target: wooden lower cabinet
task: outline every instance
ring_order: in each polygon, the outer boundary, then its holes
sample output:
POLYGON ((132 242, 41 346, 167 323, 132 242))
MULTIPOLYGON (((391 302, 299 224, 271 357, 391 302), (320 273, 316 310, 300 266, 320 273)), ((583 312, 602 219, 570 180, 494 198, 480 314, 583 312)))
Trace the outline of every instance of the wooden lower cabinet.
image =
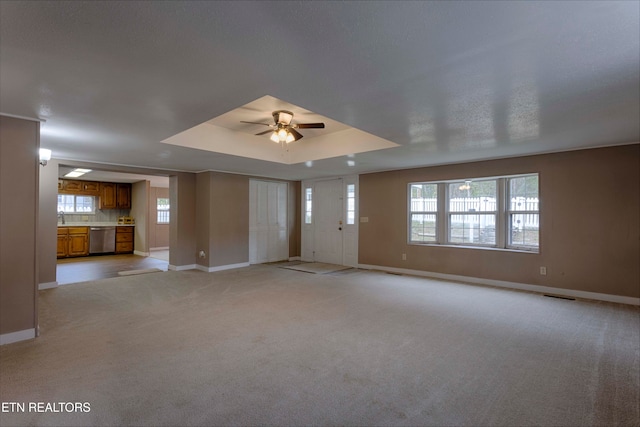
POLYGON ((72 257, 85 256, 89 255, 89 227, 58 227, 57 246, 57 258, 72 257))
POLYGON ((57 258, 67 257, 68 249, 67 250, 68 244, 68 231, 66 227, 58 227, 57 244, 57 258))
POLYGON ((134 249, 134 226, 117 226, 116 229, 116 244, 115 253, 132 253, 134 249))

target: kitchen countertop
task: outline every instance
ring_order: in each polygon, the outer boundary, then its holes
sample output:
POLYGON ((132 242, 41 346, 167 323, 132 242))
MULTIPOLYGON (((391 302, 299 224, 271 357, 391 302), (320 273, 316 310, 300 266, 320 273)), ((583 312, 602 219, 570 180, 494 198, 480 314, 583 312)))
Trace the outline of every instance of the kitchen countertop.
POLYGON ((63 227, 67 226, 76 227, 80 226, 95 227, 100 227, 121 226, 135 226, 135 224, 119 224, 112 222, 67 222, 64 224, 58 221, 58 227, 63 227))

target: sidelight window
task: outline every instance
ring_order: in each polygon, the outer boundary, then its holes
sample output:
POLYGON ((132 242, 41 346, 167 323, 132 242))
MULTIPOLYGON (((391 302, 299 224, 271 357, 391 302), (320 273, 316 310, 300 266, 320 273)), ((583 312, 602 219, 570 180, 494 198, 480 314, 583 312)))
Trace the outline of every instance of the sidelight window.
POLYGON ((312 189, 310 186, 309 188, 305 188, 305 202, 304 206, 305 214, 304 216, 305 220, 305 224, 311 224, 312 222, 312 189))
POLYGON ((156 205, 157 213, 157 224, 169 224, 170 216, 170 205, 169 198, 157 198, 157 207, 156 205))
POLYGON ((347 215, 347 222, 346 220, 347 225, 351 225, 355 224, 355 184, 347 184, 347 207, 346 211, 347 215))

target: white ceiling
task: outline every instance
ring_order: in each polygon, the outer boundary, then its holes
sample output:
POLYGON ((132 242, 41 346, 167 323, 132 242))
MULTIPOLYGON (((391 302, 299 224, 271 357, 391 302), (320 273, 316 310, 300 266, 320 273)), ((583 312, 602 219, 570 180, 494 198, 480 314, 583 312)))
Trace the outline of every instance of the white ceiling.
POLYGON ((264 96, 258 99, 162 141, 169 144, 243 157, 287 164, 306 163, 329 158, 342 157, 343 164, 346 155, 355 167, 354 154, 397 147, 397 144, 348 126, 324 116, 318 115, 294 105, 270 96, 264 96), (322 123, 326 126, 322 129, 300 129, 299 133, 304 136, 294 143, 284 144, 270 143, 269 135, 256 135, 266 130, 270 131, 275 122, 272 117, 265 117, 265 112, 273 112, 279 110, 295 112, 291 123, 322 123), (266 123, 266 125, 241 123, 249 120, 255 123, 266 123))
MULTIPOLYGON (((289 179, 299 179, 460 162, 637 142, 640 138, 640 5, 637 1, 575 2, 428 2, 145 2, 0 2, 0 113, 43 119, 41 146, 52 149, 56 158, 182 171, 216 170, 289 179), (304 163, 286 164, 166 144, 161 141, 267 95, 394 143, 399 147, 304 163), (347 158, 356 164, 348 167, 347 158)), ((271 111, 256 112, 255 116, 270 117, 271 111)))

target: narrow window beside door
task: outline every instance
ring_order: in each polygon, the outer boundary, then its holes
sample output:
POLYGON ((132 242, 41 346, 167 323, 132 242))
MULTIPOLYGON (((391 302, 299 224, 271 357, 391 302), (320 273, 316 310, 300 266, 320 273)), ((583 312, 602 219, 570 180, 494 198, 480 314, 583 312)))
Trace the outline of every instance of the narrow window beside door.
POLYGON ((312 188, 306 188, 305 191, 305 224, 311 224, 312 222, 312 188))
POLYGON ((355 184, 348 184, 347 187, 347 225, 351 225, 355 224, 355 184))
POLYGON ((169 208, 170 208, 169 202, 169 198, 157 198, 157 224, 169 224, 170 214, 169 208))

